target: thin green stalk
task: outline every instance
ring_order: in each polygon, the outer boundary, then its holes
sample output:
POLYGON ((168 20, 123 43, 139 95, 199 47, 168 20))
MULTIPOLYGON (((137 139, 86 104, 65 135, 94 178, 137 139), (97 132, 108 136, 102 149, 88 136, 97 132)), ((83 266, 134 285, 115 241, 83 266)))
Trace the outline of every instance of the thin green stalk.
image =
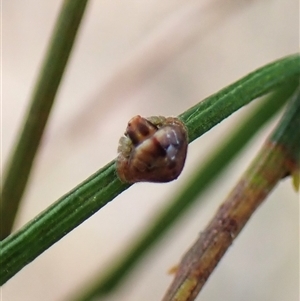
MULTIPOLYGON (((1 256, 0 285, 4 283, 48 248, 92 215, 119 194, 130 186, 120 182, 116 174, 114 160, 81 184, 61 198, 51 206, 17 232, 9 236, 0 243, 1 256)), ((200 135, 203 134, 203 129, 208 129, 219 122, 244 105, 250 102, 253 98, 268 92, 296 76, 300 74, 300 55, 292 55, 261 68, 242 79, 231 86, 233 93, 225 89, 202 101, 207 104, 204 115, 197 105, 187 113, 182 115, 187 122, 188 131, 192 131, 194 139, 196 134, 200 135), (245 93, 251 93, 244 97, 240 98, 240 94, 243 93, 243 85, 245 88, 245 93), (249 89, 249 82, 257 88, 249 89), (202 116, 201 120, 197 119, 197 114, 202 116), (261 85, 262 81, 265 85, 261 85)), ((203 107, 203 103, 201 102, 199 107, 203 107)))
POLYGON ((1 194, 0 209, 1 222, 0 235, 1 240, 10 234, 20 202, 26 186, 37 150, 53 104, 55 96, 66 66, 87 2, 87 0, 65 0, 58 19, 42 66, 32 95, 28 112, 24 120, 22 129, 6 170, 6 174, 4 178, 3 189, 1 194))
POLYGON ((225 201, 219 208, 215 215, 206 228, 197 239, 196 241, 183 257, 179 265, 174 279, 163 300, 164 301, 194 301, 198 294, 221 259, 257 208, 266 198, 272 190, 286 175, 290 175, 300 168, 300 86, 289 103, 288 107, 279 123, 273 133, 267 140, 258 154, 250 166, 238 182, 225 201))
POLYGON ((295 90, 299 80, 295 80, 290 83, 269 96, 247 117, 244 120, 235 131, 210 154, 198 168, 196 173, 189 181, 186 187, 183 188, 181 192, 177 192, 175 198, 166 203, 169 204, 159 213, 154 214, 155 218, 148 227, 135 242, 131 242, 129 248, 120 252, 124 255, 117 261, 114 259, 104 275, 100 271, 99 275, 94 276, 93 285, 85 286, 80 290, 74 293, 74 296, 69 300, 86 301, 104 295, 110 292, 125 279, 127 275, 138 263, 141 259, 163 236, 178 219, 183 216, 190 207, 195 203, 208 187, 221 173, 257 132, 259 128, 266 124, 282 107, 295 90))
POLYGON ((300 58, 299 54, 295 54, 270 64, 251 73, 240 80, 232 84, 204 100, 180 115, 180 117, 185 123, 189 130, 189 138, 190 142, 197 138, 206 132, 211 128, 250 101, 267 93, 283 84, 289 80, 291 76, 298 76, 299 80, 300 62, 300 58))

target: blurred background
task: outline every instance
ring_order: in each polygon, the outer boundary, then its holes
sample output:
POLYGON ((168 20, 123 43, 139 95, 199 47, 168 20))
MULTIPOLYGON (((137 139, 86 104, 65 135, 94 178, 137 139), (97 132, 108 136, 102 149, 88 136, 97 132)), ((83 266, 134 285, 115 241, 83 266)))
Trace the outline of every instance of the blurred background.
MULTIPOLYGON (((135 115, 150 116, 155 115, 176 116, 201 100, 257 68, 281 57, 297 52, 299 48, 299 2, 295 0, 201 0, 187 1, 171 0, 125 1, 111 0, 107 1, 90 1, 88 6, 43 139, 17 219, 15 230, 22 226, 60 197, 115 157, 119 138, 124 132, 128 120, 135 115)), ((177 181, 166 184, 141 183, 131 187, 23 269, 2 287, 2 300, 7 301, 65 300, 117 257, 180 189, 218 142, 230 132, 257 103, 253 103, 238 112, 190 145, 186 165, 181 177, 177 181)), ((257 211, 215 270, 197 300, 264 301, 299 300, 299 197, 292 187, 290 179, 285 178, 257 211)), ((5 165, 19 129, 52 31, 63 1, 12 0, 2 2, 2 171, 5 165)), ((252 159, 275 124, 274 121, 261 131, 211 189, 206 192, 200 203, 192 208, 145 258, 116 293, 106 297, 107 301, 160 300, 172 280, 167 271, 174 266, 203 229, 252 159)))

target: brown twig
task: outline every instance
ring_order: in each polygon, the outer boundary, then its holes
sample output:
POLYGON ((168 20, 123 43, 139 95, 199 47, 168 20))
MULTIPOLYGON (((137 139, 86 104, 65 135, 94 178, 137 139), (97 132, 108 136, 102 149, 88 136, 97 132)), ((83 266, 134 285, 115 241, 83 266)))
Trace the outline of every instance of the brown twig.
POLYGON ((300 139, 300 91, 298 90, 285 114, 274 133, 265 143, 254 161, 224 202, 220 207, 216 214, 207 227, 194 244, 184 256, 180 264, 173 282, 162 301, 190 301, 194 300, 217 264, 256 209, 280 180, 287 175, 292 174, 295 170, 299 169, 300 139))

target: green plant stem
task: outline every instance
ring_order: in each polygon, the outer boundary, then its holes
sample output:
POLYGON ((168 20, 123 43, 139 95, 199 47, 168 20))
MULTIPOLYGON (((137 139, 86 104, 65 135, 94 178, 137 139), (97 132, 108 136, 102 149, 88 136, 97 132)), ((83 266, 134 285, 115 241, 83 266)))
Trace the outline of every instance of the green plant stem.
POLYGON ((295 90, 299 81, 295 79, 262 101, 258 107, 247 117, 243 121, 235 131, 211 153, 197 169, 197 171, 185 187, 181 191, 176 193, 176 198, 167 203, 168 205, 160 212, 154 214, 155 218, 148 227, 135 242, 130 242, 130 247, 126 250, 122 251, 118 261, 114 260, 103 275, 103 271, 93 277, 93 285, 85 286, 74 294, 70 300, 85 301, 107 294, 115 288, 138 263, 141 258, 160 240, 167 231, 179 218, 183 216, 190 207, 198 200, 201 195, 216 178, 221 173, 257 132, 259 128, 266 124, 282 107, 295 90))
POLYGON ((193 245, 184 256, 177 270, 174 280, 162 301, 194 301, 206 281, 225 253, 255 211, 281 179, 299 169, 300 164, 300 87, 299 87, 289 105, 283 117, 272 135, 267 140, 251 165, 239 181, 223 204, 219 208, 212 220, 193 245))
POLYGON ((20 136, 10 159, 4 179, 3 188, 1 195, 0 208, 1 221, 0 236, 1 240, 10 234, 20 202, 26 186, 37 150, 45 127, 53 104, 56 93, 65 69, 76 35, 77 31, 87 4, 87 0, 65 0, 55 27, 49 47, 46 55, 30 102, 30 106, 21 131, 20 136))
MULTIPOLYGON (((85 220, 123 191, 131 185, 122 184, 118 179, 116 174, 114 161, 112 162, 64 196, 17 232, 9 236, 0 243, 1 256, 0 285, 4 283, 35 258, 85 220)), ((296 76, 299 76, 300 70, 300 59, 299 55, 292 55, 261 68, 232 85, 231 89, 237 93, 231 93, 226 89, 222 90, 211 97, 202 102, 209 103, 212 108, 211 110, 207 104, 204 116, 197 105, 182 116, 187 122, 188 130, 193 132, 193 138, 197 132, 199 135, 203 134, 203 128, 208 129, 213 126, 213 121, 216 124, 242 106, 248 103, 254 98, 275 88, 296 76), (240 94, 243 94, 243 86, 245 86, 245 92, 254 94, 240 99, 240 94), (249 81, 256 89, 249 90, 249 81), (195 123, 206 123, 210 126, 200 126, 195 123), (197 114, 201 114, 203 121, 196 118, 197 114), (229 105, 225 108, 224 103, 229 105), (266 86, 260 84, 264 82, 266 86), (264 80, 267 77, 269 81, 264 80), (218 102, 218 106, 214 105, 218 102)))
POLYGON ((190 142, 199 137, 234 112, 254 99, 263 95, 278 87, 288 81, 291 77, 296 76, 299 80, 300 62, 300 58, 299 54, 295 54, 270 64, 253 72, 236 82, 223 89, 219 92, 209 97, 188 110, 179 116, 185 123, 189 130, 189 138, 190 142))
POLYGON ((121 183, 116 177, 114 160, 93 175, 80 185, 61 198, 57 203, 55 203, 37 217, 32 220, 20 230, 16 233, 9 236, 0 243, 1 256, 0 257, 0 264, 1 268, 0 272, 1 284, 2 284, 27 264, 70 231, 66 229, 74 229, 78 224, 78 220, 82 221, 91 215, 95 213, 98 209, 106 204, 108 199, 112 200, 122 190, 126 189, 129 185, 121 183))

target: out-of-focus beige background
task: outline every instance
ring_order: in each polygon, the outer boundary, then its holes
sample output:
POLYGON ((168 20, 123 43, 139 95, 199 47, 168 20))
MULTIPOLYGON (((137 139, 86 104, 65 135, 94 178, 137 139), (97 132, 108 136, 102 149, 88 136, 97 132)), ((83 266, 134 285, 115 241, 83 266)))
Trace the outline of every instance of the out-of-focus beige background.
MULTIPOLYGON (((299 39, 299 4, 297 0, 231 0, 184 1, 174 0, 123 1, 111 0, 107 1, 90 1, 43 140, 34 167, 15 229, 19 228, 72 188, 115 157, 119 137, 124 132, 127 121, 136 114, 146 115, 177 115, 207 96, 263 65, 284 56, 298 51, 299 39)), ((253 108, 251 104, 190 145, 185 169, 177 181, 166 184, 141 183, 130 188, 22 270, 2 288, 2 301, 65 300, 117 256, 181 187, 214 146, 253 108)), ((290 179, 285 179, 276 189, 251 219, 212 275, 197 300, 264 301, 299 301, 299 196, 292 190, 290 179)), ((2 159, 5 164, 19 128, 62 1, 12 0, 2 2, 2 159)), ((262 142, 273 127, 274 121, 257 136, 214 187, 203 196, 204 203, 195 206, 145 259, 116 294, 104 300, 147 301, 160 300, 172 279, 167 270, 176 264, 210 219, 217 208, 258 150, 262 142)))

